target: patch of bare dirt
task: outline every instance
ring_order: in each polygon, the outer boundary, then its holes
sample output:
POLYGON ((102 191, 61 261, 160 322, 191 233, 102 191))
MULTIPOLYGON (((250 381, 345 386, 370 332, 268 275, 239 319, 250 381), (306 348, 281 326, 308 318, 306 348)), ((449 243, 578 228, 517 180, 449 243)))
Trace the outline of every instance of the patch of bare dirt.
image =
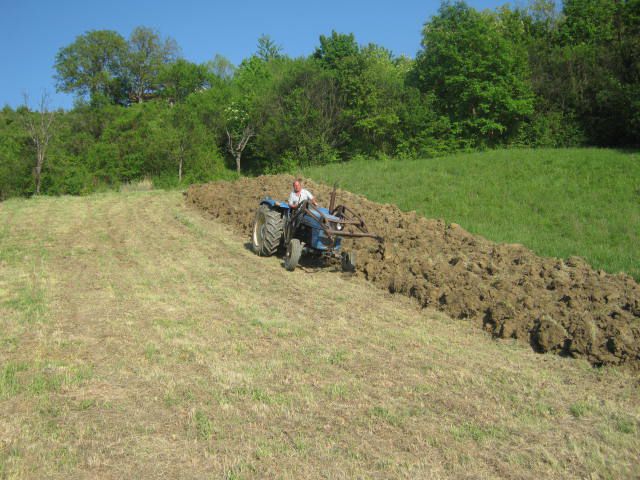
MULTIPOLYGON (((471 234, 458 225, 422 217, 414 212, 404 213, 395 206, 379 204, 345 191, 338 191, 338 201, 363 214, 370 230, 384 236, 383 245, 371 240, 359 240, 350 247, 357 252, 358 269, 366 278, 382 288, 413 297, 424 307, 438 308, 455 318, 468 320, 499 338, 514 338, 530 344, 536 351, 583 358, 595 365, 628 365, 634 368, 640 367, 640 287, 630 276, 623 274, 612 275, 592 268, 582 258, 572 257, 566 260, 541 257, 519 244, 499 244, 471 234)), ((234 182, 218 182, 190 187, 186 195, 187 202, 196 206, 249 237, 260 198, 267 196, 284 200, 288 197, 293 176, 280 175, 244 178, 234 182)), ((309 181, 304 185, 315 194, 321 204, 328 205, 331 187, 309 181)))

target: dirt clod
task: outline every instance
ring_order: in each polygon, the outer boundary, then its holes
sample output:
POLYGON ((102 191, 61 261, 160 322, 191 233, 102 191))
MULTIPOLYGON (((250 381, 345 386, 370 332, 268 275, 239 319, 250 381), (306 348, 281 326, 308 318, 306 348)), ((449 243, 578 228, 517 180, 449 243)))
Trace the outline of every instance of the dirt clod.
MULTIPOLYGON (((375 203, 347 191, 338 191, 338 201, 363 215, 370 230, 383 236, 386 242, 380 244, 371 240, 348 241, 346 247, 356 251, 359 271, 370 281, 384 289, 413 297, 424 307, 431 307, 447 312, 451 317, 471 321, 496 337, 517 339, 530 345, 537 351, 584 358, 595 365, 614 364, 640 368, 640 285, 627 274, 612 275, 592 268, 580 257, 571 257, 567 260, 539 257, 520 244, 499 244, 471 234, 459 225, 422 217, 413 212, 403 212, 393 205, 375 203)), ((280 175, 244 178, 234 182, 218 182, 190 187, 186 196, 188 201, 245 235, 249 236, 259 200, 267 196, 283 200, 288 197, 293 176, 280 175)), ((305 186, 315 194, 321 204, 328 205, 331 188, 308 180, 305 186)))

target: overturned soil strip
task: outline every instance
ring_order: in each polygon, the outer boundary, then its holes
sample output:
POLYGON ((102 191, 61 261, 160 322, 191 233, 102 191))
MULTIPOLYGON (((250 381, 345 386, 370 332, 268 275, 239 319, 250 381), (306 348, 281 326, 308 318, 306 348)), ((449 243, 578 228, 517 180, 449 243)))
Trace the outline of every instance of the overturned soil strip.
MULTIPOLYGON (((435 307, 455 318, 468 320, 499 338, 514 338, 530 344, 535 350, 586 359, 594 365, 625 365, 640 369, 640 286, 627 274, 612 275, 592 268, 580 257, 571 257, 566 260, 540 257, 519 244, 499 244, 471 234, 459 226, 400 211, 396 206, 379 204, 345 191, 338 191, 337 204, 344 204, 363 215, 370 230, 383 236, 385 241, 381 244, 369 239, 347 242, 345 247, 356 251, 359 272, 381 288, 413 297, 424 307, 435 307)), ((249 237, 259 200, 267 196, 286 201, 294 177, 280 175, 243 178, 234 182, 218 182, 190 187, 186 194, 187 202, 196 206, 249 237)), ((321 205, 328 205, 331 188, 308 180, 304 186, 314 193, 321 205)))

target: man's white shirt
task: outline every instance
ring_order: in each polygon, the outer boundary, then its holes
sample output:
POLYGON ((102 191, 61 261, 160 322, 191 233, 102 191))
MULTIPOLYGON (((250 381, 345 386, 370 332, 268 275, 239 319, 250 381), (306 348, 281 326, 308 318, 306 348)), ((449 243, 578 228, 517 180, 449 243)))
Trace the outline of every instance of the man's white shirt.
POLYGON ((288 201, 289 204, 296 206, 302 202, 306 200, 311 200, 315 197, 307 190, 303 188, 298 194, 294 191, 291 192, 288 201))

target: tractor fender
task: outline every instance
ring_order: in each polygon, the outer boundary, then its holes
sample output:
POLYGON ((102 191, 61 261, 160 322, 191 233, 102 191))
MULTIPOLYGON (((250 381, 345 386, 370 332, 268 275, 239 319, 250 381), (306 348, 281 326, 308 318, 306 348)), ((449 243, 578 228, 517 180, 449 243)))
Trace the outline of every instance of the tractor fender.
POLYGON ((285 210, 289 210, 290 209, 289 205, 285 202, 275 200, 269 197, 265 197, 260 201, 260 205, 266 205, 272 208, 277 208, 285 210))

